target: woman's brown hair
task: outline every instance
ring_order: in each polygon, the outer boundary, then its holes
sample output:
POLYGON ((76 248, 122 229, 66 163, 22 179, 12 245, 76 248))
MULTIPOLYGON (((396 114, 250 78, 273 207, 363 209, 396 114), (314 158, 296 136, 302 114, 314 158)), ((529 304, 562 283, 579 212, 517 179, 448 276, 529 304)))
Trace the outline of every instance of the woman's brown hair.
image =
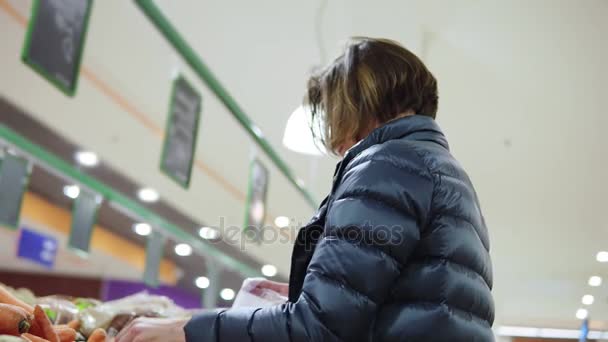
POLYGON ((436 79, 418 57, 395 41, 385 39, 363 38, 352 38, 348 43, 344 52, 325 68, 312 75, 308 82, 306 101, 311 108, 313 126, 313 133, 320 133, 320 138, 327 149, 335 153, 345 142, 361 140, 376 125, 385 123, 403 114, 410 112, 435 118, 438 105, 438 93, 436 79))

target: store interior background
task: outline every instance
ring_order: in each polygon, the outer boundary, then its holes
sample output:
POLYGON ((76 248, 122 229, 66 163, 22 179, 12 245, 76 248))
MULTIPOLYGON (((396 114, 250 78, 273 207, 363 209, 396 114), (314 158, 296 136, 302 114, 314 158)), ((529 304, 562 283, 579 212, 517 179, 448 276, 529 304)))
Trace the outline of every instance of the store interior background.
MULTIPOLYGON (((386 37, 399 41, 420 56, 439 80, 440 104, 438 119, 450 142, 451 149, 469 173, 477 189, 491 234, 495 279, 496 327, 580 328, 581 320, 575 316, 579 308, 587 309, 591 330, 608 331, 608 265, 595 260, 599 252, 608 250, 608 226, 605 220, 608 161, 604 131, 607 126, 608 0, 459 1, 397 0, 234 1, 155 1, 194 48, 318 201, 329 192, 336 158, 298 154, 281 145, 287 119, 302 100, 306 79, 312 69, 330 60, 348 36, 386 37), (587 284, 591 276, 603 277, 604 284, 594 287, 587 284), (594 295, 593 305, 582 304, 583 295, 594 295)), ((70 154, 78 150, 94 151, 99 157, 99 166, 82 171, 115 182, 114 187, 136 200, 136 189, 147 186, 158 190, 160 202, 144 205, 160 215, 172 218, 184 230, 197 235, 199 227, 242 226, 250 160, 258 157, 270 170, 266 221, 273 226, 276 216, 288 216, 292 226, 308 221, 314 210, 153 26, 132 1, 106 0, 94 2, 76 97, 67 97, 20 61, 31 0, 0 0, 0 122, 30 133, 46 132, 42 140, 73 164, 70 154), (203 107, 190 189, 184 189, 158 170, 172 79, 177 74, 183 74, 203 95, 203 107)), ((16 232, 0 229, 0 282, 28 283, 18 279, 20 273, 50 273, 46 278, 69 276, 102 283, 108 279, 140 281, 146 240, 133 232, 131 220, 119 218, 110 207, 102 209, 91 256, 84 260, 62 247, 52 270, 15 258, 16 232)), ((70 199, 61 193, 66 181, 36 169, 22 210, 22 225, 55 235, 64 244, 69 226, 70 199)), ((241 246, 215 241, 215 247, 253 268, 268 264, 278 268, 274 280, 285 281, 289 276, 291 242, 279 241, 241 246)), ((206 262, 216 262, 206 255, 176 256, 170 241, 161 270, 161 280, 195 293, 194 279, 206 275, 206 262)), ((211 281, 218 282, 216 289, 229 288, 237 291, 244 276, 224 266, 211 281)), ((231 301, 219 299, 218 305, 229 306, 231 301)))

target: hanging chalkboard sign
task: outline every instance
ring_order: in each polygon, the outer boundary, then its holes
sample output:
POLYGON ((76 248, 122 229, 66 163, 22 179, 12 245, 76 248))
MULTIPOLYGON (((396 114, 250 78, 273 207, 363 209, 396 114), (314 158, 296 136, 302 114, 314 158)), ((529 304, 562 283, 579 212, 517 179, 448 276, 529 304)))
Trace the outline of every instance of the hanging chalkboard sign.
POLYGON ((74 201, 72 213, 72 218, 70 235, 68 244, 71 249, 82 256, 88 255, 90 248, 90 243, 94 226, 96 222, 98 209, 101 203, 101 196, 83 189, 81 189, 79 195, 74 201))
POLYGON ((168 117, 166 125, 166 131, 161 161, 161 170, 167 175, 185 188, 189 187, 191 173, 195 152, 202 99, 201 95, 181 76, 174 81, 173 86, 168 117))
POLYGON ((26 191, 29 180, 30 167, 28 161, 24 159, 7 153, 0 164, 0 225, 14 229, 18 228, 21 208, 25 191, 26 191))
POLYGON ((92 4, 92 0, 34 0, 25 43, 22 54, 23 61, 69 96, 73 96, 76 90, 83 50, 92 4))
POLYGON ((253 235, 246 235, 258 242, 262 239, 263 228, 266 216, 266 201, 269 177, 269 173, 266 167, 258 160, 253 160, 250 167, 248 193, 246 203, 246 211, 245 230, 253 235))
POLYGON ((159 280, 160 264, 162 260, 165 242, 165 237, 155 230, 148 237, 146 252, 145 268, 143 278, 145 284, 151 287, 157 287, 159 284, 159 280))

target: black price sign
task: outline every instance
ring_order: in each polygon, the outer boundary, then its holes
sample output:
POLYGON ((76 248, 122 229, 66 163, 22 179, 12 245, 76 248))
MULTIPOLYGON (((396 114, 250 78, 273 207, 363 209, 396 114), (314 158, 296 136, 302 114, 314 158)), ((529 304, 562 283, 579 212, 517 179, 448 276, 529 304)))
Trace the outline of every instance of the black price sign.
POLYGON ((101 203, 101 196, 91 192, 82 189, 73 204, 71 230, 68 244, 70 248, 80 255, 87 256, 90 249, 90 243, 94 226, 96 222, 98 209, 101 203))
POLYGON ((10 154, 6 154, 0 165, 0 224, 15 229, 18 227, 21 208, 24 193, 26 190, 29 179, 29 165, 27 160, 10 154))
POLYGON ((201 109, 202 97, 182 76, 174 81, 168 118, 166 126, 166 131, 161 162, 161 170, 171 178, 185 188, 189 187, 193 162, 195 153, 196 143, 201 109))
POLYGON ((159 276, 160 264, 162 260, 163 254, 164 249, 165 239, 159 232, 154 231, 148 236, 146 256, 145 267, 143 278, 145 284, 151 287, 157 287, 159 284, 159 276))
POLYGON ((92 0, 35 0, 34 2, 22 56, 23 61, 29 65, 67 95, 73 96, 76 90, 83 50, 92 4, 92 0))
POLYGON ((269 173, 266 167, 258 160, 253 160, 250 169, 248 191, 246 205, 246 216, 245 229, 256 233, 257 240, 261 239, 260 233, 262 232, 266 214, 266 201, 269 177, 269 173))

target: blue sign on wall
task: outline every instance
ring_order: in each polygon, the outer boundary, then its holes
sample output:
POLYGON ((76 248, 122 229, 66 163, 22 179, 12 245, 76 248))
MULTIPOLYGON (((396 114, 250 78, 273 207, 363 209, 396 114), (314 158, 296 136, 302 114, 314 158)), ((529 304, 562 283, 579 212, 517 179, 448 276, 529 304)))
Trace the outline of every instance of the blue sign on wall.
POLYGON ((589 332, 589 328, 588 319, 584 319, 580 331, 580 333, 579 342, 585 342, 587 341, 587 337, 589 332))
POLYGON ((18 257, 29 260, 48 268, 52 268, 54 266, 56 258, 58 246, 58 242, 55 238, 27 228, 21 228, 20 233, 17 255, 18 257))

